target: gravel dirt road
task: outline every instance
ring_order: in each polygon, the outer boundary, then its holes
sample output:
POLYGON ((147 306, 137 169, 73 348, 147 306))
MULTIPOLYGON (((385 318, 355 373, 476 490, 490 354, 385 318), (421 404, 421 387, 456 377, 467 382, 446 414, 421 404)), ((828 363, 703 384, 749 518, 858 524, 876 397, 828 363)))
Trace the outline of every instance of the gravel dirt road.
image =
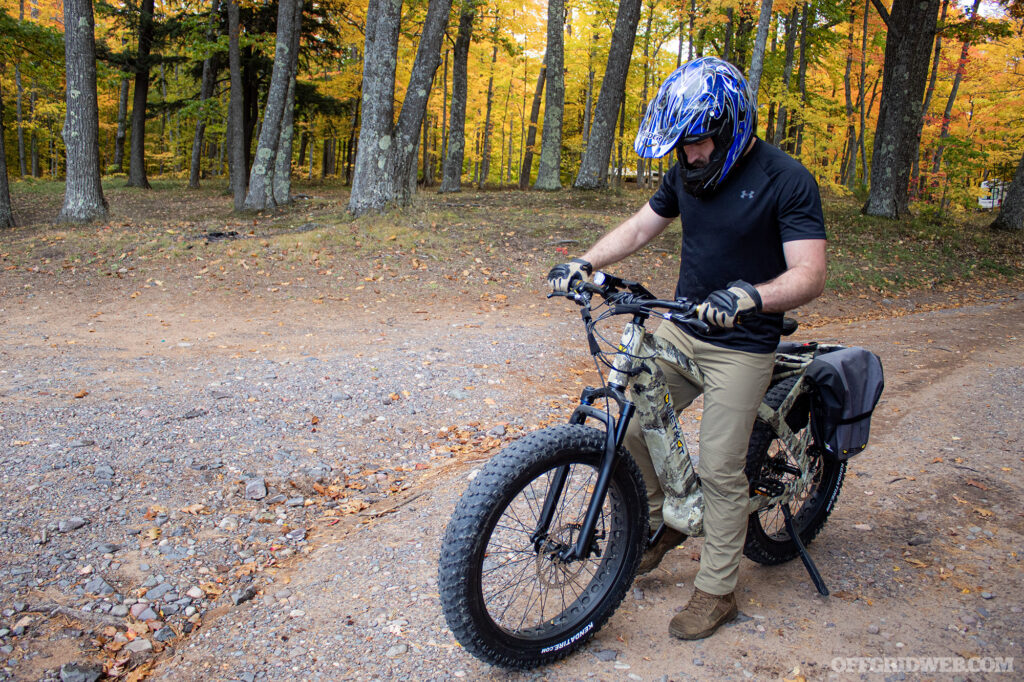
MULTIPOLYGON (((870 347, 882 357, 888 379, 868 450, 854 459, 832 518, 810 549, 834 595, 820 599, 799 562, 766 569, 744 560, 739 589, 740 617, 709 640, 686 644, 669 638, 666 623, 689 596, 701 546, 694 540, 672 553, 652 575, 639 579, 619 610, 584 650, 551 667, 529 673, 507 673, 479 663, 458 647, 445 626, 437 595, 438 546, 447 518, 473 471, 505 444, 530 429, 566 418, 582 385, 592 382, 577 318, 565 301, 544 302, 537 291, 491 300, 424 295, 405 301, 373 300, 347 306, 279 296, 260 299, 187 289, 188 275, 143 288, 127 281, 102 288, 41 286, 22 276, 3 279, 0 384, 0 679, 93 679, 97 671, 170 680, 461 679, 855 679, 831 668, 834 657, 1014 657, 1024 667, 1021 639, 1024 440, 1024 296, 1009 291, 963 306, 925 311, 876 305, 870 318, 800 330, 797 336, 870 347)), ((800 312, 805 322, 836 315, 834 299, 800 312)), ((1009 679, 1014 676, 960 673, 961 679, 1009 679)), ((696 414, 683 418, 692 437, 696 414)))

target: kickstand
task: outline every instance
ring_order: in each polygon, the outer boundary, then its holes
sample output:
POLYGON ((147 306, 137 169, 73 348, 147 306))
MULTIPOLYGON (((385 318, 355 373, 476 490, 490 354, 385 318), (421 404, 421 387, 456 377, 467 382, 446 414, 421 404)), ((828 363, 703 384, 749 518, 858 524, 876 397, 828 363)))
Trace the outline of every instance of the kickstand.
POLYGON ((782 511, 786 529, 799 551, 802 561, 819 593, 823 596, 829 596, 829 591, 808 552, 800 539, 793 522, 792 515, 788 504, 780 504, 782 511))

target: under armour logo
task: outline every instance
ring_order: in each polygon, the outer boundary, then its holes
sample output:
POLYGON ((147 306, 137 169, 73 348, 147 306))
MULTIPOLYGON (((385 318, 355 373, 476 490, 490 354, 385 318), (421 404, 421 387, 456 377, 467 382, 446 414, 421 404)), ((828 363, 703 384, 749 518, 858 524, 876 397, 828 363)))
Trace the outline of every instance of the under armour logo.
POLYGON ((752 190, 740 191, 740 199, 753 199, 756 193, 752 190))

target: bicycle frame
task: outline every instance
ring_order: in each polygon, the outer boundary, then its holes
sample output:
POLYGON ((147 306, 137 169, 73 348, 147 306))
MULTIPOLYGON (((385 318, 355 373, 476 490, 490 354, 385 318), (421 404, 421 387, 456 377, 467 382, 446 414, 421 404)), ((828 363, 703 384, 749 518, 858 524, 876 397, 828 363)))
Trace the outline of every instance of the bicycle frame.
MULTIPOLYGON (((681 367, 686 378, 701 387, 705 381, 699 367, 672 345, 648 332, 644 326, 649 313, 635 313, 623 332, 605 388, 584 388, 580 402, 570 419, 570 423, 583 424, 588 417, 603 422, 606 432, 605 451, 587 511, 575 542, 557 552, 561 561, 586 560, 594 550, 594 535, 611 477, 628 425, 632 419, 640 419, 644 437, 665 496, 663 512, 667 524, 691 536, 702 536, 704 504, 699 477, 694 469, 664 376, 654 360, 662 359, 681 367), (596 408, 594 402, 601 399, 608 401, 606 409, 596 408), (613 414, 612 401, 617 406, 618 416, 613 414)), ((777 504, 786 504, 806 488, 813 474, 809 453, 810 428, 794 433, 784 418, 796 402, 808 389, 801 376, 777 410, 761 402, 757 417, 769 425, 798 464, 785 472, 795 475, 792 481, 763 490, 756 488, 750 500, 750 513, 777 504)), ((538 550, 546 535, 569 468, 561 467, 554 475, 532 540, 538 550)), ((776 353, 774 380, 802 374, 813 357, 815 348, 824 350, 831 347, 813 344, 807 353, 776 353)), ((587 326, 591 354, 601 352, 590 328, 590 306, 584 306, 582 313, 587 326)))

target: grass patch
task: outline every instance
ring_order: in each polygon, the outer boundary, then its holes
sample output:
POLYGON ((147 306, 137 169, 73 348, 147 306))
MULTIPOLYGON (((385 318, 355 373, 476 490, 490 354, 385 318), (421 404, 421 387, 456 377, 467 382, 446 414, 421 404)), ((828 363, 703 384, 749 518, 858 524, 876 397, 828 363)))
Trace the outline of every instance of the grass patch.
MULTIPOLYGON (((390 272, 440 268, 452 282, 478 281, 484 284, 540 277, 553 264, 580 253, 645 202, 650 192, 631 188, 607 192, 467 191, 443 195, 431 190, 420 192, 408 208, 354 218, 347 213, 348 189, 337 185, 296 181, 294 191, 308 196, 285 209, 235 216, 221 179, 205 180, 202 190, 189 190, 183 178, 156 178, 151 191, 126 188, 122 176, 104 181, 113 219, 105 225, 67 226, 53 224, 63 198, 63 182, 28 180, 12 183, 14 207, 36 219, 21 221, 22 227, 0 233, 0 254, 7 267, 32 268, 80 267, 111 275, 126 267, 145 270, 147 261, 168 264, 222 259, 247 260, 252 267, 266 257, 295 267, 304 263, 325 270, 344 266, 355 271, 377 268, 390 272), (207 244, 207 233, 237 232, 239 238, 207 244)), ((891 297, 913 289, 949 289, 967 283, 999 282, 1020 284, 1024 270, 1024 236, 989 231, 990 212, 940 216, 924 210, 916 217, 896 222, 860 215, 860 202, 853 198, 824 197, 830 263, 827 289, 839 293, 870 291, 891 297)), ((635 260, 622 266, 625 273, 640 267, 663 287, 675 280, 681 234, 680 222, 675 221, 635 260)))

